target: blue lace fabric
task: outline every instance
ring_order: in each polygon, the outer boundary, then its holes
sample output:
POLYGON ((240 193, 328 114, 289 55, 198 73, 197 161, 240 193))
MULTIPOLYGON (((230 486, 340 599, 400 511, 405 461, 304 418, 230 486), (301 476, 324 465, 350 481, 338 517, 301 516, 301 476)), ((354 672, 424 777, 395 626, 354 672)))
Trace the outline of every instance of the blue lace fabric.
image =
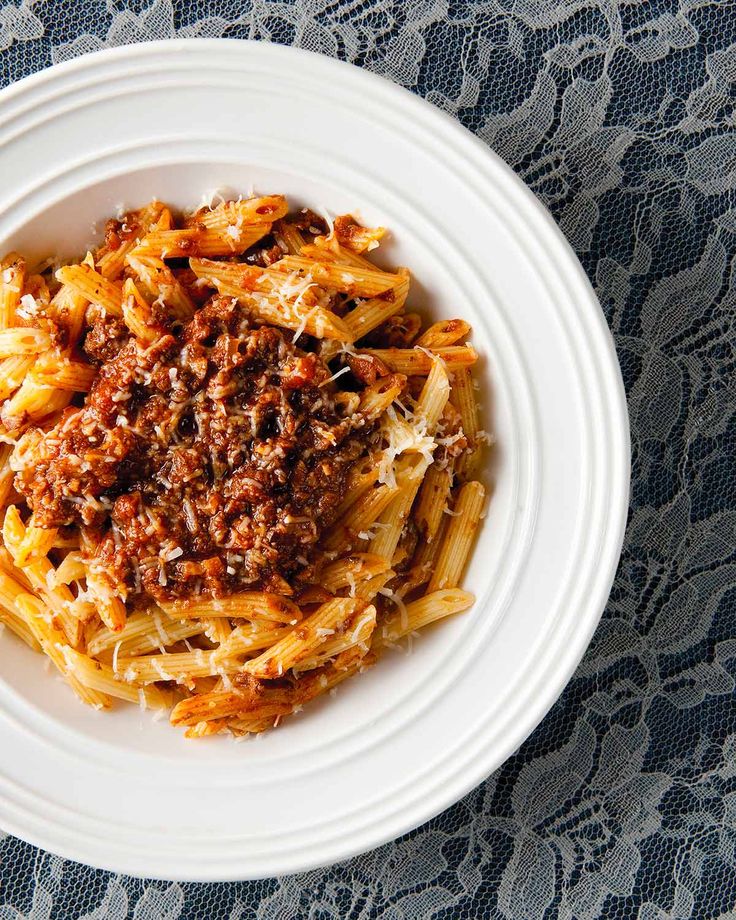
POLYGON ((82 53, 132 42, 178 36, 229 36, 290 44, 342 58, 399 83, 455 116, 503 157, 552 212, 595 286, 616 343, 629 399, 633 455, 632 499, 625 546, 611 598, 590 649, 559 702, 519 752, 464 800, 406 837, 343 864, 291 877, 239 884, 166 884, 116 876, 53 857, 0 832, 0 920, 185 920, 366 920, 611 918, 653 920, 736 916, 736 448, 734 361, 736 354, 736 7, 705 0, 480 0, 471 3, 442 0, 119 0, 0 1, 0 86, 82 53))

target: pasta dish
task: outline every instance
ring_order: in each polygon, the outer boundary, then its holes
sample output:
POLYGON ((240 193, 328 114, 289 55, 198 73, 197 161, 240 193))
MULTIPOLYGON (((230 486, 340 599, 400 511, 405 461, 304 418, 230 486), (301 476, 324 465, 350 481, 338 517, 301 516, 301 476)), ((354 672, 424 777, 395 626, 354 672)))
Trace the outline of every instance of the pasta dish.
POLYGON ((306 209, 291 211, 282 195, 210 203, 183 215, 157 201, 107 221, 103 244, 77 263, 29 268, 21 255, 11 252, 0 263, 0 621, 32 648, 45 654, 84 703, 105 710, 117 699, 164 711, 192 737, 259 734, 376 661, 383 651, 436 620, 468 609, 475 599, 459 586, 484 509, 485 490, 477 476, 487 434, 481 429, 471 368, 477 360, 466 321, 452 318, 423 327, 421 316, 406 309, 411 277, 407 269, 385 270, 368 259, 387 231, 363 226, 348 214, 329 221, 306 209))

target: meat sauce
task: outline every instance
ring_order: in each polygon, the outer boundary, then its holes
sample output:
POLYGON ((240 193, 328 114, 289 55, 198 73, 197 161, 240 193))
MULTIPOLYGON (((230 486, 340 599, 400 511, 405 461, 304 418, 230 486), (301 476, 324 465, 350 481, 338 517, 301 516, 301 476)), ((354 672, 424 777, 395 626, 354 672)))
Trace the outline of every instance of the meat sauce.
POLYGON ((311 574, 316 541, 331 522, 342 499, 349 467, 367 449, 366 422, 359 413, 344 416, 328 366, 317 354, 298 348, 279 328, 252 325, 235 301, 216 296, 179 333, 173 329, 149 346, 128 338, 115 320, 99 321, 88 335, 87 352, 101 364, 95 382, 82 407, 68 410, 53 430, 29 432, 32 460, 24 466, 21 452, 16 484, 41 526, 80 525, 98 566, 127 598, 167 600, 200 594, 218 596, 255 588, 290 594, 311 574))

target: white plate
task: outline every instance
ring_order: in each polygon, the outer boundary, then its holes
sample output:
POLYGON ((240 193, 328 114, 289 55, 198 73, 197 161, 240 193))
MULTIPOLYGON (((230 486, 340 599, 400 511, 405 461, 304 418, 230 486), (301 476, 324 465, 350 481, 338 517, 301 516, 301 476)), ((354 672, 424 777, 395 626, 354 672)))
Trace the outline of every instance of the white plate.
POLYGON ((7 635, 0 640, 0 827, 66 857, 125 873, 181 879, 247 879, 307 869, 356 854, 411 829, 459 799, 515 750, 553 704, 588 644, 608 595, 622 541, 628 499, 629 453, 626 406, 617 360, 602 313, 581 268, 549 216, 506 166, 460 126, 410 94, 356 68, 275 45, 217 41, 174 42, 135 46, 86 57, 25 80, 0 94, 0 250, 13 247, 35 256, 78 254, 92 237, 92 225, 123 204, 139 206, 154 195, 180 205, 196 203, 204 191, 216 187, 286 193, 295 200, 389 226, 393 235, 385 257, 414 271, 413 303, 434 317, 467 317, 480 354, 485 424, 499 440, 486 477, 494 492, 465 584, 479 598, 473 610, 428 632, 415 642, 413 655, 393 653, 366 674, 258 741, 185 741, 179 732, 130 707, 99 715, 80 706, 37 657, 7 635))

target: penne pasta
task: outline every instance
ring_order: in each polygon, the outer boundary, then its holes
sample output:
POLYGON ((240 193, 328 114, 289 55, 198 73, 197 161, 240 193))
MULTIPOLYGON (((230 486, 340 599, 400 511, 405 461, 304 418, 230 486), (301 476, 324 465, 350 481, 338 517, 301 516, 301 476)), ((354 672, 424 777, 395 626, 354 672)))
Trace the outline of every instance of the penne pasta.
POLYGON ((357 341, 370 333, 388 319, 403 310, 409 290, 410 281, 408 272, 404 269, 398 269, 397 273, 401 278, 392 290, 392 297, 370 298, 362 301, 346 315, 345 322, 352 336, 352 341, 357 341))
MULTIPOLYGON (((153 306, 158 305, 168 308, 176 319, 186 322, 192 317, 195 308, 191 297, 172 271, 161 258, 145 254, 137 255, 137 249, 127 257, 127 263, 136 274, 140 285, 146 293, 153 306)), ((127 309, 140 307, 146 317, 151 316, 151 311, 140 290, 128 287, 127 309), (132 305, 129 297, 133 294, 132 305)), ((122 306, 124 317, 126 303, 122 306)))
POLYGON ((476 363, 477 359, 477 354, 471 345, 441 347, 431 352, 418 348, 363 349, 361 353, 372 355, 380 360, 393 372, 408 375, 427 376, 433 367, 435 358, 439 357, 443 360, 447 369, 454 371, 460 368, 466 368, 476 363))
POLYGON ((36 354, 28 354, 0 359, 0 400, 8 399, 22 384, 27 374, 33 366, 37 358, 36 354))
POLYGON ((244 671, 258 678, 272 678, 279 677, 314 652, 324 643, 325 637, 332 634, 340 625, 360 608, 366 606, 357 598, 336 598, 320 606, 315 612, 291 629, 289 633, 256 658, 249 661, 244 665, 244 671))
POLYGON ((288 690, 266 690, 256 682, 248 682, 231 690, 217 690, 196 695, 177 703, 172 712, 170 722, 175 725, 196 725, 200 722, 218 720, 234 716, 242 717, 247 715, 259 719, 264 719, 264 712, 285 714, 291 711, 293 704, 288 690))
POLYGON ((330 288, 346 294, 351 298, 358 297, 374 298, 381 294, 393 298, 393 289, 405 280, 402 275, 380 271, 374 268, 366 269, 353 264, 348 264, 326 261, 314 261, 308 258, 288 255, 275 263, 266 271, 272 276, 277 272, 295 273, 323 287, 330 288))
POLYGON ((452 389, 450 399, 459 412, 463 431, 471 446, 471 450, 466 452, 457 459, 455 467, 458 478, 461 482, 472 479, 478 466, 480 458, 480 446, 477 439, 479 431, 477 402, 475 396, 471 374, 467 369, 463 368, 456 371, 453 376, 452 389))
POLYGON ((132 334, 146 344, 151 344, 161 336, 162 330, 155 320, 150 306, 131 277, 124 282, 123 291, 122 311, 125 324, 132 334))
POLYGON ((269 621, 277 623, 293 623, 301 619, 301 612, 295 603, 282 596, 263 592, 244 592, 227 597, 194 599, 180 602, 162 603, 162 608, 173 618, 206 617, 223 617, 248 619, 258 621, 269 621))
POLYGON ((385 619, 376 634, 377 644, 393 643, 412 632, 416 631, 438 620, 459 612, 463 612, 471 607, 475 599, 471 593, 457 589, 445 589, 434 591, 406 605, 405 609, 393 613, 385 619))
MULTIPOLYGON (((55 585, 54 569, 47 556, 27 560, 25 565, 18 567, 28 582, 29 586, 48 606, 53 617, 61 626, 69 644, 75 646, 80 642, 82 633, 81 624, 73 611, 72 605, 74 597, 65 585, 55 585)), ((3 541, 17 565, 17 556, 23 549, 26 530, 16 506, 10 505, 6 510, 3 525, 3 541)))
POLYGON ((221 294, 235 298, 258 319, 311 335, 320 339, 325 338, 345 342, 352 342, 351 334, 345 322, 320 303, 309 282, 292 284, 287 294, 283 290, 283 280, 280 284, 277 276, 267 275, 264 270, 254 269, 249 265, 219 263, 209 260, 191 258, 190 267, 197 277, 209 281, 221 294))
POLYGON ((377 533, 372 538, 369 545, 370 552, 386 560, 386 566, 390 565, 406 522, 429 463, 426 458, 420 457, 411 469, 388 506, 379 519, 380 526, 377 533))
POLYGON ((142 684, 149 684, 161 681, 172 681, 189 685, 194 678, 235 672, 239 667, 238 663, 228 661, 218 650, 208 651, 196 649, 191 652, 159 654, 129 657, 113 656, 111 667, 114 674, 129 683, 142 684))
POLYGON ((416 341, 416 346, 431 349, 443 348, 455 345, 457 342, 466 340, 471 333, 471 326, 462 319, 451 319, 438 322, 429 327, 416 341))
POLYGON ((300 673, 321 667, 345 652, 357 647, 364 653, 368 651, 371 637, 376 625, 376 608, 372 604, 360 611, 359 616, 353 616, 349 622, 345 623, 341 633, 327 639, 320 647, 317 654, 300 661, 296 670, 300 673))
POLYGON ((25 283, 25 260, 16 253, 10 253, 0 260, 0 331, 16 325, 16 312, 19 306, 25 283))
POLYGON ((143 709, 162 709, 171 707, 172 697, 171 693, 149 686, 134 686, 117 679, 111 666, 92 659, 88 656, 67 646, 62 646, 61 651, 66 667, 67 675, 72 677, 87 690, 140 705, 143 709))
POLYGON ((378 379, 374 385, 367 386, 361 396, 359 411, 367 421, 372 421, 382 416, 402 393, 407 379, 401 375, 394 374, 378 379))
POLYGON ((122 284, 117 281, 110 281, 89 265, 83 264, 65 266, 57 270, 56 278, 62 285, 68 285, 72 292, 84 298, 90 303, 98 305, 113 316, 122 316, 122 284))
POLYGON ((0 329, 0 358, 6 358, 18 355, 31 354, 36 355, 49 349, 51 342, 48 333, 42 330, 31 327, 9 328, 0 329))
POLYGON ((78 654, 64 642, 64 636, 54 625, 39 598, 29 593, 23 593, 16 596, 16 606, 43 651, 61 673, 77 695, 84 703, 98 709, 108 708, 111 704, 108 695, 100 688, 80 680, 78 674, 69 668, 69 657, 78 654))
POLYGON ((93 366, 83 362, 74 360, 56 353, 51 353, 38 359, 35 364, 31 373, 31 379, 41 387, 46 387, 71 393, 80 392, 88 392, 97 373, 97 369, 93 366))
POLYGON ((460 488, 451 519, 447 526, 428 587, 429 592, 444 588, 454 588, 458 586, 477 532, 485 500, 485 489, 481 483, 474 481, 465 484, 460 488))
POLYGON ((339 591, 349 587, 355 591, 357 583, 382 574, 389 569, 389 564, 386 559, 374 553, 356 553, 349 556, 336 560, 328 565, 321 571, 319 582, 322 587, 331 594, 335 594, 339 591))
POLYGON ((259 223, 250 225, 230 225, 222 229, 193 227, 184 229, 164 230, 154 230, 145 235, 128 256, 129 264, 134 257, 155 257, 160 259, 183 258, 199 256, 208 258, 241 254, 270 231, 270 223, 259 223))
POLYGON ((170 721, 190 738, 259 734, 376 662, 379 654, 412 631, 472 606, 473 596, 459 587, 483 510, 486 489, 476 480, 482 440, 471 371, 478 355, 467 341, 471 327, 462 319, 441 320, 422 330, 421 316, 407 308, 412 283, 408 268, 385 269, 371 261, 387 230, 362 226, 349 214, 322 221, 306 208, 294 214, 282 194, 212 203, 184 216, 157 200, 106 222, 103 243, 78 262, 31 274, 15 252, 0 260, 0 625, 49 659, 84 703, 106 709, 116 700, 170 711, 170 721))
POLYGON ((323 540, 324 549, 334 550, 347 540, 349 546, 358 540, 364 540, 369 538, 367 531, 389 505, 398 490, 398 486, 385 483, 369 490, 352 506, 344 517, 330 528, 323 540))
POLYGON ((95 657, 112 651, 117 644, 119 654, 125 656, 142 655, 155 650, 162 651, 178 642, 202 634, 203 624, 198 621, 181 622, 172 620, 156 608, 132 614, 127 617, 125 624, 121 630, 115 631, 102 624, 88 640, 88 652, 95 657))
POLYGON ((186 223, 190 227, 195 226, 224 232, 230 227, 239 228, 250 225, 270 224, 284 217, 288 211, 287 199, 281 195, 269 195, 223 202, 214 208, 202 208, 187 218, 186 223))

